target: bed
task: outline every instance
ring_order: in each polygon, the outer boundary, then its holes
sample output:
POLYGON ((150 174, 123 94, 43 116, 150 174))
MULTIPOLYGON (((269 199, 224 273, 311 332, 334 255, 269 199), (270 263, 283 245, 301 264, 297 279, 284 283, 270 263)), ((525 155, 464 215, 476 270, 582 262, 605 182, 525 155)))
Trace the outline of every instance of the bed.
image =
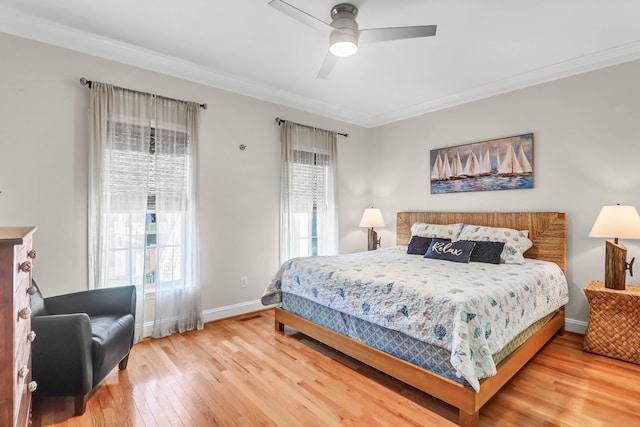
MULTIPOLYGON (((466 347, 447 347, 436 343, 423 343, 421 335, 426 330, 429 334, 454 327, 443 322, 435 327, 412 323, 405 330, 400 328, 405 319, 417 311, 425 310, 424 305, 396 310, 399 287, 413 301, 419 298, 410 294, 410 286, 383 287, 382 283, 395 283, 387 278, 363 280, 374 285, 376 303, 369 308, 369 299, 349 304, 365 307, 367 316, 351 316, 339 305, 344 298, 343 292, 357 293, 363 276, 374 271, 361 267, 361 258, 368 254, 364 253, 345 256, 358 272, 347 286, 340 286, 343 272, 331 263, 334 259, 318 260, 326 264, 326 270, 297 264, 293 261, 285 268, 300 268, 300 272, 288 277, 297 277, 316 269, 329 290, 314 285, 306 288, 292 282, 289 289, 300 286, 300 291, 282 292, 283 304, 275 309, 275 331, 283 332, 286 325, 331 347, 458 408, 460 425, 464 427, 477 426, 481 407, 505 384, 557 333, 564 331, 564 306, 552 303, 552 309, 538 307, 549 297, 526 300, 530 310, 545 311, 538 321, 524 324, 516 331, 519 341, 507 352, 496 350, 515 337, 493 325, 493 336, 486 340, 485 335, 491 335, 490 324, 480 332, 466 347), (424 362, 423 351, 433 351, 436 362, 424 362), (384 327, 367 320, 371 315, 383 318, 384 327), (392 315, 381 313, 389 305, 398 313, 392 315), (370 336, 391 337, 371 342, 370 336), (392 301, 380 299, 387 292, 392 301), (437 351, 443 351, 450 356, 443 357, 437 351), (395 335, 401 336, 402 341, 396 341, 395 335), (397 349, 410 348, 405 353, 397 349), (419 345, 419 353, 413 350, 419 345), (487 362, 488 357, 496 363, 487 362)), ((370 254, 384 269, 388 262, 399 262, 412 272, 410 264, 422 265, 420 256, 406 256, 406 248, 412 237, 411 227, 416 223, 439 224, 455 224, 460 223, 491 227, 504 227, 516 230, 526 230, 533 246, 524 253, 527 268, 555 268, 559 273, 551 272, 550 276, 560 276, 566 288, 566 220, 564 212, 513 212, 507 213, 479 212, 399 212, 397 218, 397 248, 370 254)), ((488 306, 485 318, 495 318, 498 325, 505 321, 488 306)), ((476 315, 461 314, 459 306, 445 309, 456 313, 456 318, 476 315)), ((490 267, 470 265, 471 269, 492 271, 490 267)), ((484 284, 480 283, 471 292, 485 292, 484 284)), ((458 289, 454 285, 451 298, 456 301, 458 289)), ((460 335, 474 334, 471 329, 460 331, 460 335)), ((518 270, 509 271, 508 275, 518 277, 518 270)), ((516 323, 517 314, 511 313, 511 323, 516 323)), ((405 277, 400 277, 396 283, 408 283, 405 277)), ((522 285, 531 295, 530 285, 522 285)), ((524 276, 515 280, 527 283, 524 276)), ((379 277, 387 273, 379 270, 379 277)), ((496 297, 501 307, 504 303, 496 297)), ((505 318, 509 324, 509 312, 505 318)))

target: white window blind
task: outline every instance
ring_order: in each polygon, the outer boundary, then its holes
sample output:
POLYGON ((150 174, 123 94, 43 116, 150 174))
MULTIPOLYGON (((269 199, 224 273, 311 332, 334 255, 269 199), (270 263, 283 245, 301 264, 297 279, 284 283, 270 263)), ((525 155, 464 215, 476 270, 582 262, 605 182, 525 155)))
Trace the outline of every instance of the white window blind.
POLYGON ((315 153, 301 150, 294 150, 294 160, 291 165, 293 181, 292 191, 291 195, 295 212, 310 213, 314 209, 326 210, 327 201, 327 180, 328 164, 329 160, 328 155, 315 153))
POLYGON ((135 133, 132 128, 134 125, 118 122, 109 122, 109 126, 113 136, 113 144, 108 153, 105 165, 107 179, 106 184, 109 188, 112 198, 113 207, 117 208, 119 203, 119 196, 126 196, 128 192, 144 191, 148 193, 148 206, 149 210, 155 210, 155 196, 158 190, 178 201, 184 197, 185 167, 188 163, 189 149, 187 132, 152 128, 142 138, 138 128, 135 133), (135 166, 143 163, 148 164, 147 171, 135 166), (169 139, 173 140, 173 144, 168 144, 169 139), (165 141, 158 139, 163 137, 165 141))

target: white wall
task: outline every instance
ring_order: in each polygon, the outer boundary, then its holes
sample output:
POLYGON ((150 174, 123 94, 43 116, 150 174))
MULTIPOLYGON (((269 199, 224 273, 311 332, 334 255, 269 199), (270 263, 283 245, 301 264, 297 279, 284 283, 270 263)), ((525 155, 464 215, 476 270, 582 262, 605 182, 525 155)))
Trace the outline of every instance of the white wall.
MULTIPOLYGON (((395 244, 395 212, 409 210, 559 210, 568 214, 568 277, 572 296, 566 314, 579 328, 588 320, 588 307, 582 289, 589 280, 604 278, 604 240, 586 237, 602 205, 620 202, 639 206, 640 114, 640 60, 529 88, 372 129, 363 128, 137 68, 11 36, 0 34, 0 130, 0 226, 37 225, 35 240, 39 256, 33 270, 46 296, 87 289, 87 126, 88 90, 78 83, 81 77, 186 100, 205 102, 210 106, 201 116, 200 176, 201 274, 205 315, 210 319, 259 308, 256 301, 278 266, 279 129, 274 123, 275 116, 351 134, 347 139, 339 138, 340 252, 366 250, 366 231, 356 227, 365 206, 381 207, 387 226, 378 230, 384 248, 395 244), (534 132, 535 189, 438 195, 429 194, 428 150, 527 132, 534 132), (249 287, 240 289, 240 275, 249 277, 249 287), (238 149, 239 144, 247 145, 245 152, 238 149)), ((640 254, 639 241, 625 241, 631 257, 640 254)))
MULTIPOLYGON (((371 180, 372 197, 384 213, 402 210, 561 211, 567 213, 569 302, 566 316, 580 329, 588 319, 588 305, 582 290, 589 280, 604 280, 604 239, 589 238, 588 234, 602 205, 615 203, 640 205, 640 86, 640 61, 628 63, 548 83, 391 124, 374 129, 375 172, 371 180), (429 150, 519 134, 534 132, 534 189, 450 194, 429 194, 429 150)), ((380 230, 383 241, 392 242, 396 219, 387 214, 388 227, 380 230)), ((629 250, 629 258, 640 255, 638 240, 623 241, 629 250)), ((628 283, 640 284, 637 278, 629 278, 628 283)))
POLYGON ((0 74, 0 226, 36 225, 38 229, 34 239, 39 254, 34 266, 34 275, 46 296, 87 289, 87 119, 89 90, 78 82, 81 77, 180 99, 207 103, 209 108, 201 112, 201 132, 199 168, 201 247, 201 275, 205 318, 210 319, 262 308, 257 302, 264 288, 279 266, 278 247, 280 168, 280 130, 274 120, 276 116, 320 127, 349 133, 349 138, 339 137, 339 178, 344 184, 340 189, 340 251, 351 252, 366 249, 366 231, 358 228, 359 216, 366 205, 366 173, 361 155, 370 139, 370 130, 156 73, 0 33, 0 50, 2 57, 0 74), (250 286, 240 289, 240 276, 248 276, 250 286), (247 146, 245 151, 238 150, 241 143, 247 146))

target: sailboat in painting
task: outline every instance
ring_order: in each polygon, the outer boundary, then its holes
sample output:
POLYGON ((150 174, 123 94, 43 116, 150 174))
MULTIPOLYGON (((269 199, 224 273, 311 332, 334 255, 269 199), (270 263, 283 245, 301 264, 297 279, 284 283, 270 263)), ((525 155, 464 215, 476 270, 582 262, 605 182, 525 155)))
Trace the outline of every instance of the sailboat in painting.
POLYGON ((458 179, 466 177, 466 176, 458 150, 456 150, 456 154, 453 159, 452 162, 451 174, 451 178, 456 179, 458 179))
POLYGON ((466 161, 464 169, 464 173, 466 177, 476 177, 480 175, 480 163, 477 157, 473 151, 471 151, 466 161))
POLYGON ((517 156, 512 144, 509 144, 505 157, 500 165, 498 169, 498 173, 505 176, 512 176, 528 174, 532 174, 532 167, 525 154, 522 144, 519 145, 517 156))
POLYGON ((431 176, 431 181, 441 181, 450 179, 452 177, 452 173, 451 164, 449 160, 447 152, 444 153, 444 156, 441 156, 439 151, 432 167, 431 176))
POLYGON ((507 151, 503 160, 498 169, 498 174, 505 176, 514 176, 523 173, 523 170, 519 162, 515 152, 512 145, 509 144, 507 151))
POLYGON ((431 173, 431 181, 438 181, 442 179, 441 170, 442 172, 442 157, 440 156, 440 152, 438 152, 435 160, 433 166, 432 164, 431 173))
POLYGON ((480 165, 480 175, 484 176, 493 174, 493 170, 491 164, 490 152, 488 148, 487 149, 484 155, 481 154, 480 165))
POLYGON ((522 173, 525 174, 531 174, 533 171, 532 166, 528 160, 524 152, 524 149, 522 143, 520 143, 517 158, 520 165, 523 171, 522 173))

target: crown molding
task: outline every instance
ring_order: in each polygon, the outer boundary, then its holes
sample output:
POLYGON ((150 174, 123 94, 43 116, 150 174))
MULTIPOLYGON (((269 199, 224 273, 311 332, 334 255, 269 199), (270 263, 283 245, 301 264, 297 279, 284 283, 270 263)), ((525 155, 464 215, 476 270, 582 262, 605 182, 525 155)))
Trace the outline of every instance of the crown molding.
POLYGON ((581 56, 467 90, 445 97, 435 98, 410 106, 379 115, 371 115, 322 102, 290 92, 233 76, 204 66, 129 44, 75 29, 0 6, 0 31, 13 35, 122 63, 272 103, 281 105, 367 128, 371 128, 519 89, 554 80, 633 60, 640 59, 640 40, 603 51, 581 56))
POLYGON ((497 81, 484 85, 475 87, 450 96, 435 98, 418 104, 377 116, 370 117, 370 121, 378 126, 387 124, 482 99, 556 80, 622 63, 640 59, 640 40, 587 55, 580 56, 497 81))
POLYGON ((322 102, 262 84, 242 79, 204 66, 129 44, 65 26, 0 6, 0 32, 24 38, 133 66, 257 99, 263 101, 282 105, 364 127, 370 127, 368 116, 359 112, 322 102))

